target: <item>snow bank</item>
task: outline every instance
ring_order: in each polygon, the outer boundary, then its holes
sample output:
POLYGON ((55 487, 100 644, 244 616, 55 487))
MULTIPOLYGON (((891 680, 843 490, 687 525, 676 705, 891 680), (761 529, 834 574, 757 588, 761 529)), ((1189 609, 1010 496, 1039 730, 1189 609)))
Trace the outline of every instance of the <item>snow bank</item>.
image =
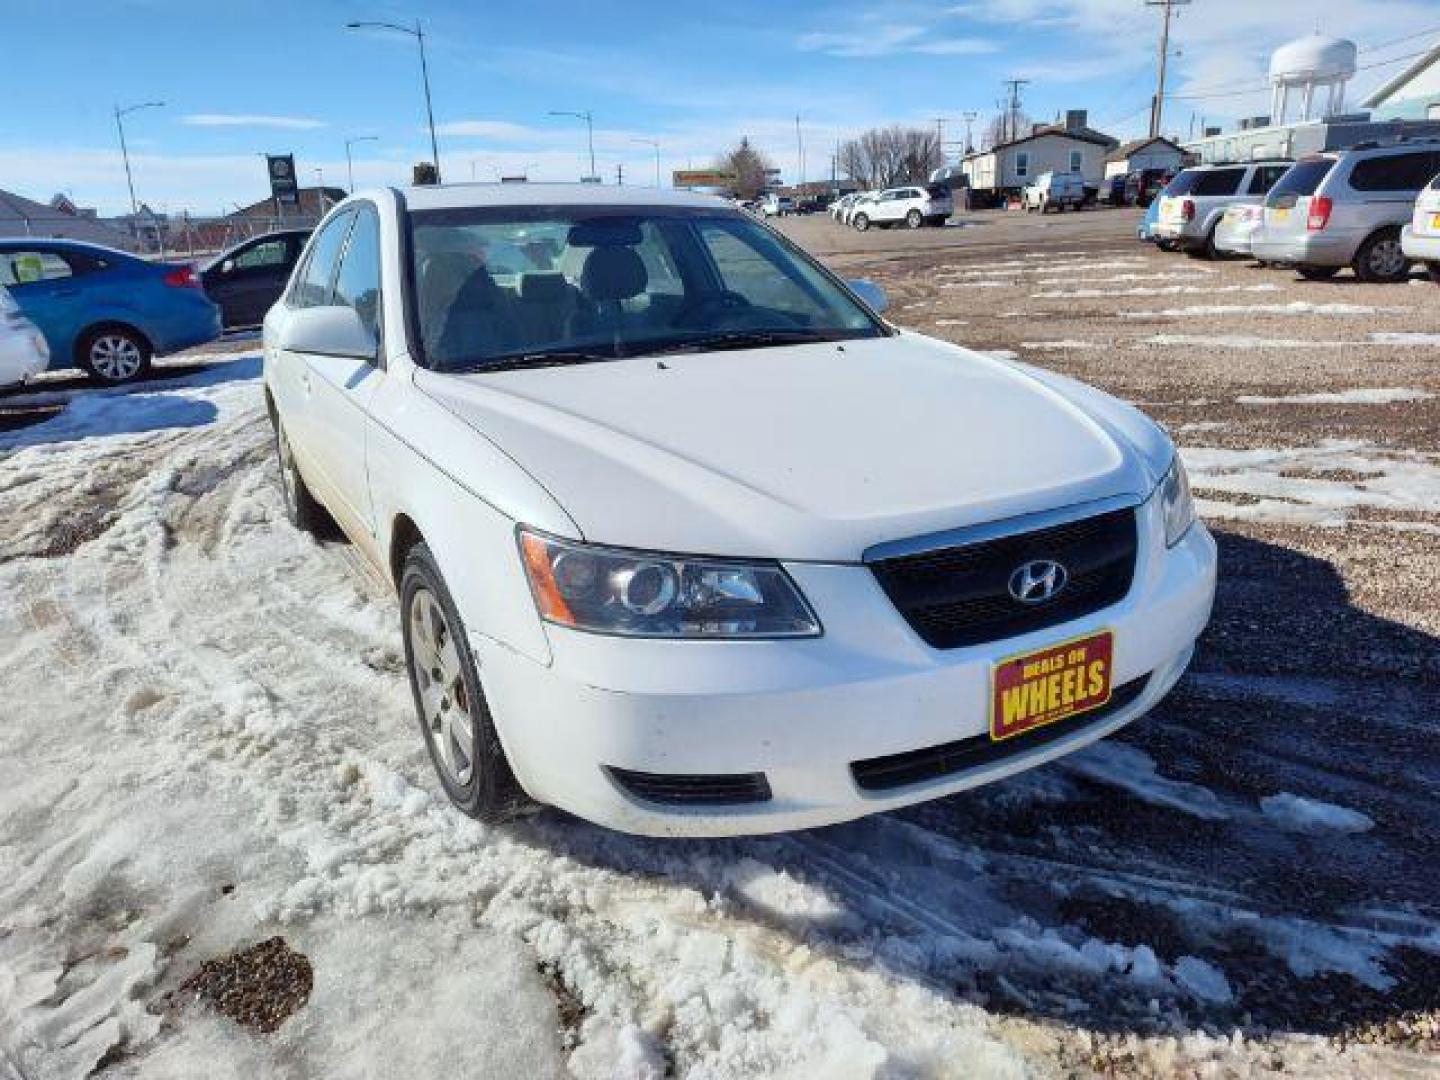
POLYGON ((1373 820, 1361 812, 1321 801, 1289 793, 1281 793, 1261 799, 1260 805, 1265 817, 1279 827, 1288 831, 1311 834, 1338 833, 1350 834, 1368 831, 1374 826, 1373 820))
POLYGON ((1245 395, 1235 398, 1238 403, 1250 405, 1281 404, 1385 404, 1411 402, 1427 400, 1434 396, 1426 391, 1402 388, 1359 388, 1345 391, 1275 396, 1245 395))

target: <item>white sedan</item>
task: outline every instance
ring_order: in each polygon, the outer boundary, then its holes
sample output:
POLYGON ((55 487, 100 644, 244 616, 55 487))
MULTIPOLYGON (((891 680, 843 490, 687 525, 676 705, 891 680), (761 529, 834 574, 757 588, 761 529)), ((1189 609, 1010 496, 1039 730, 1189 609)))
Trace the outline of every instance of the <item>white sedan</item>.
POLYGON ((467 814, 495 821, 538 801, 624 831, 720 836, 813 827, 942 796, 1041 764, 1105 736, 1151 709, 1179 679, 1212 607, 1215 543, 1194 514, 1183 469, 1167 435, 1133 408, 1073 380, 896 329, 877 317, 884 296, 865 282, 848 287, 781 236, 714 197, 595 186, 464 186, 365 191, 342 202, 319 228, 264 328, 265 384, 289 513, 302 528, 330 515, 395 585, 418 720, 445 793, 467 814))
POLYGON ((21 384, 46 370, 49 364, 49 349, 43 335, 21 312, 19 307, 4 287, 0 285, 0 388, 21 384))

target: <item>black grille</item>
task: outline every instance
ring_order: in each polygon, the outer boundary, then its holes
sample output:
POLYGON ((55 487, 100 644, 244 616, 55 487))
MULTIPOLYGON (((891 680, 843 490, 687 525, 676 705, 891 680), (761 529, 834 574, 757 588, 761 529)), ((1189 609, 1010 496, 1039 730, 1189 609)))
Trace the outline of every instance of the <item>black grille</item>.
POLYGON ((654 774, 606 766, 607 770, 614 781, 632 796, 646 801, 668 805, 731 805, 767 801, 772 797, 769 785, 764 773, 730 774, 654 774))
POLYGON ((1051 724, 1001 742, 995 742, 986 734, 926 748, 851 763, 852 774, 858 786, 867 791, 883 791, 947 777, 993 763, 1056 741, 1098 725, 1139 698, 1150 678, 1146 676, 1114 688, 1110 701, 1098 708, 1051 724))
POLYGON ((870 565, 883 589, 920 637, 933 648, 946 649, 994 641, 1054 626, 1095 612, 1121 600, 1129 592, 1136 560, 1137 534, 1134 509, 1123 509, 1032 532, 917 554, 878 560, 870 565), (1065 568, 1069 580, 1058 595, 1046 603, 1027 605, 1015 600, 1008 591, 1009 578, 1020 565, 1034 559, 1053 559, 1065 568))

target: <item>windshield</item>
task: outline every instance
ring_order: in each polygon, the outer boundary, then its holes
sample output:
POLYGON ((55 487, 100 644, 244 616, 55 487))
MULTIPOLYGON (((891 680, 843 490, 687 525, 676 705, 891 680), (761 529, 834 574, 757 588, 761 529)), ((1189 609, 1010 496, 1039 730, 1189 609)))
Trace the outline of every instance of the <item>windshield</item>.
POLYGON ((410 214, 414 314, 426 365, 438 370, 471 370, 517 360, 595 360, 717 345, 762 345, 881 336, 889 332, 827 272, 782 238, 742 213, 720 209, 677 207, 464 207, 410 214))
POLYGON ((1273 208, 1293 207, 1299 197, 1313 195, 1336 163, 1333 158, 1317 158, 1296 162, 1271 188, 1265 204, 1273 208))

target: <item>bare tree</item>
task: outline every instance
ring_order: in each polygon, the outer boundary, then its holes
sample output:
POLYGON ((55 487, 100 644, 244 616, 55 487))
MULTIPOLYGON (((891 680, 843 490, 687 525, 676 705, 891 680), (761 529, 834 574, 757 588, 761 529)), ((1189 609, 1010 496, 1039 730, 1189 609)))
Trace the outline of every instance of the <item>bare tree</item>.
POLYGON ((1033 125, 1032 119, 1021 110, 1017 109, 1013 111, 1006 109, 992 117, 982 134, 980 142, 981 149, 986 150, 1015 140, 1029 134, 1033 125))
POLYGON ((768 183, 771 164, 768 158, 750 144, 748 137, 743 137, 739 145, 721 154, 716 162, 715 169, 733 174, 732 191, 736 197, 742 199, 754 199, 765 189, 768 183))
POLYGON ((839 167, 851 181, 866 189, 877 189, 905 183, 924 182, 932 172, 944 163, 937 133, 929 128, 910 128, 894 125, 886 128, 872 128, 842 145, 839 154, 839 167))

